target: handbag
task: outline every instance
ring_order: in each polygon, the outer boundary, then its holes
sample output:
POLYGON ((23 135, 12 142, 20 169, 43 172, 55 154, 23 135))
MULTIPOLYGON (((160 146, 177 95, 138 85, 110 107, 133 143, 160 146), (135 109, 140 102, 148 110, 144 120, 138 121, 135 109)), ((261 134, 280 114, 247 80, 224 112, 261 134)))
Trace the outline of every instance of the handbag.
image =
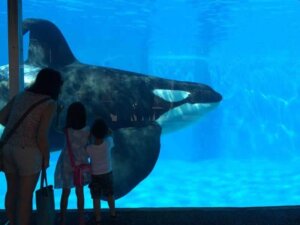
POLYGON ((73 182, 75 186, 76 187, 85 185, 84 184, 85 179, 84 174, 86 174, 90 175, 91 169, 91 168, 90 164, 83 164, 77 165, 75 164, 74 155, 71 148, 71 145, 69 137, 68 129, 65 130, 65 131, 67 143, 68 154, 70 159, 71 165, 73 169, 73 182))
POLYGON ((42 103, 46 101, 51 99, 49 96, 38 101, 29 107, 21 117, 14 125, 11 129, 10 132, 9 130, 5 136, 6 137, 1 137, 0 146, 0 171, 3 171, 3 148, 5 144, 6 144, 9 139, 14 133, 21 123, 26 117, 29 113, 31 111, 37 106, 42 103))
POLYGON ((91 169, 90 165, 88 164, 81 164, 79 165, 74 167, 74 172, 73 181, 75 186, 83 186, 84 184, 85 179, 84 175, 88 173, 90 173, 91 169))
POLYGON ((46 170, 44 167, 41 172, 40 189, 39 189, 35 192, 36 198, 36 225, 54 225, 55 223, 55 211, 54 194, 53 187, 52 185, 48 185, 47 178, 46 170), (44 185, 45 182, 45 187, 44 185))

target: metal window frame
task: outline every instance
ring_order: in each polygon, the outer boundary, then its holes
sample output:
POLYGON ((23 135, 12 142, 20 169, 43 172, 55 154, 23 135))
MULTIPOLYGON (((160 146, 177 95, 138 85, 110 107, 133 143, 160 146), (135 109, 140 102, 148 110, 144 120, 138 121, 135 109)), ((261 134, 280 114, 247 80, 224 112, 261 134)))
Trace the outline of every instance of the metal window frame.
POLYGON ((8 24, 8 41, 9 75, 9 97, 11 98, 24 89, 24 70, 23 49, 23 45, 22 22, 22 0, 7 0, 8 24))

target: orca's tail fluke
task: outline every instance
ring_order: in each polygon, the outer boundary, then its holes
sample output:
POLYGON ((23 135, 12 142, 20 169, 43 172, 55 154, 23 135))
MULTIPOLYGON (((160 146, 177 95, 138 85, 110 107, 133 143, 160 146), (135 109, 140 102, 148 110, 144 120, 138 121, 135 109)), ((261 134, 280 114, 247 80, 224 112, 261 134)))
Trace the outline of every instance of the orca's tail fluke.
POLYGON ((58 69, 62 67, 77 61, 69 47, 64 37, 61 32, 54 24, 49 21, 41 19, 25 19, 23 22, 23 35, 29 32, 29 43, 28 58, 25 63, 40 67, 50 67, 58 69))

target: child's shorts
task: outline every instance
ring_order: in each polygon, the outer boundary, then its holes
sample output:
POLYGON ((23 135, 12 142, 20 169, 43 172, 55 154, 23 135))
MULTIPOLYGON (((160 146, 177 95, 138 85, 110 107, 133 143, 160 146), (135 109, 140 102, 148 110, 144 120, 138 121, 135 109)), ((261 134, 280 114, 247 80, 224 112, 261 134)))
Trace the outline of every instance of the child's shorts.
POLYGON ((109 172, 109 173, 98 175, 92 175, 91 182, 89 185, 90 191, 91 191, 91 195, 93 199, 100 199, 102 195, 103 196, 108 197, 106 196, 111 196, 114 194, 113 191, 113 179, 112 172, 109 172))

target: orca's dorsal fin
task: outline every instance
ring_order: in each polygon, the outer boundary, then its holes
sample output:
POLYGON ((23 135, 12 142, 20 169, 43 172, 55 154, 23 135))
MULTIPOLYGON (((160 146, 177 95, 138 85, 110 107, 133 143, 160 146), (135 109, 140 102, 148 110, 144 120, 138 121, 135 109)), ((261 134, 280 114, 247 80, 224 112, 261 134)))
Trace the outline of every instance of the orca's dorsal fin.
POLYGON ((28 58, 26 62, 31 65, 42 67, 50 67, 58 69, 62 67, 77 61, 69 47, 64 37, 61 32, 54 24, 49 21, 41 19, 27 19, 23 21, 23 35, 29 31, 29 43, 28 58))

